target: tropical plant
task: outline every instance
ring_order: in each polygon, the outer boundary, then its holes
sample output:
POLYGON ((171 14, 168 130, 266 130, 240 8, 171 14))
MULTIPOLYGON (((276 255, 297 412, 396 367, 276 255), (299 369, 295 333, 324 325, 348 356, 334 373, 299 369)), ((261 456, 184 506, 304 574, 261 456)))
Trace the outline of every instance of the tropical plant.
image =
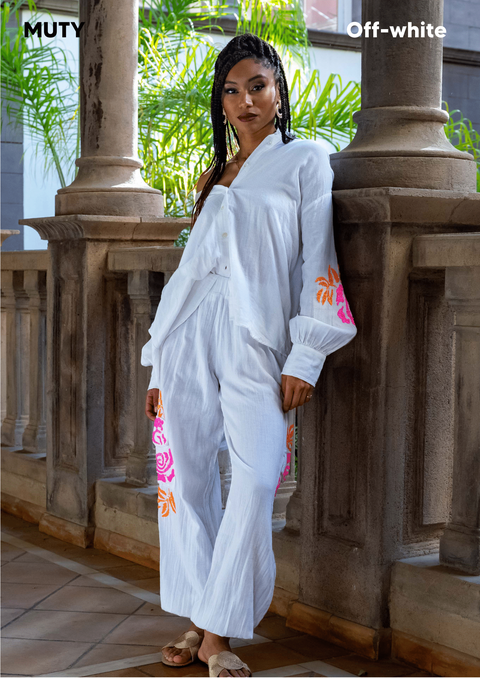
POLYGON ((477 165, 477 192, 480 192, 480 136, 479 132, 473 129, 471 121, 463 116, 460 110, 456 109, 450 112, 447 101, 443 101, 445 108, 449 115, 449 119, 445 126, 445 132, 447 137, 455 148, 462 151, 465 151, 473 155, 477 165))

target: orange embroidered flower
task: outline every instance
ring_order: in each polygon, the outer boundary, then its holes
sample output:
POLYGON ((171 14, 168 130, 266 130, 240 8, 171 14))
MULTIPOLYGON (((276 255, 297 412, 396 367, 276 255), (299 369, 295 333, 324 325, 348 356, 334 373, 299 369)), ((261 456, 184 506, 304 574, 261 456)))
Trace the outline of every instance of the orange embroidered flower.
POLYGON ((324 277, 320 277, 315 280, 324 289, 320 289, 317 294, 317 301, 322 303, 322 306, 327 300, 330 305, 334 304, 333 303, 333 292, 336 287, 334 283, 339 283, 340 279, 339 275, 335 269, 329 265, 328 270, 328 279, 324 277))
POLYGON ((293 424, 288 428, 287 435, 287 440, 286 444, 289 451, 291 454, 292 449, 294 432, 294 426, 293 424))
POLYGON ((161 515, 164 517, 168 516, 170 512, 170 507, 176 514, 176 507, 173 495, 169 488, 167 495, 159 486, 158 491, 158 508, 162 509, 161 515))
POLYGON ((159 390, 159 398, 157 406, 157 410, 156 417, 159 418, 164 418, 164 413, 161 390, 160 392, 159 390))

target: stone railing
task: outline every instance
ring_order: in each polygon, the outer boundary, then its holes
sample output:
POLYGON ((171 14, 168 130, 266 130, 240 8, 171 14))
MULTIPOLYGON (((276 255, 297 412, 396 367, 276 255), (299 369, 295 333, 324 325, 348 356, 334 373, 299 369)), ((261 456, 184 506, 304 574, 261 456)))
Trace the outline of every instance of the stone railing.
POLYGON ((14 448, 33 453, 46 454, 46 413, 45 390, 46 346, 46 286, 48 263, 48 251, 6 252, 2 254, 2 271, 1 275, 2 289, 2 335, 1 339, 2 353, 2 395, 1 399, 2 445, 9 448, 14 448))
POLYGON ((453 337, 455 349, 453 383, 453 403, 454 415, 453 438, 453 476, 450 518, 440 539, 440 563, 473 575, 480 575, 480 427, 479 423, 480 405, 480 233, 421 235, 414 239, 413 256, 414 266, 419 269, 437 269, 445 272, 445 298, 453 312, 453 337))
MULTIPOLYGON (((96 374, 85 382, 89 395, 86 402, 78 402, 78 357, 81 351, 78 341, 81 282, 72 266, 56 271, 57 283, 50 279, 52 268, 50 250, 4 253, 2 264, 2 361, 5 377, 2 381, 2 444, 15 452, 47 453, 47 493, 53 500, 52 515, 48 509, 42 519, 46 531, 60 533, 50 525, 59 519, 73 522, 71 513, 63 513, 55 498, 60 480, 69 499, 81 505, 97 480, 107 479, 131 488, 156 487, 155 450, 152 440, 152 425, 144 414, 145 397, 150 374, 140 363, 141 349, 148 340, 148 330, 154 317, 163 287, 178 266, 184 248, 164 246, 112 247, 108 249, 96 287, 101 293, 98 302, 103 311, 96 318, 93 312, 89 321, 97 328, 88 350, 102 352, 105 360, 97 362, 96 374), (82 431, 75 414, 93 406, 97 409, 95 422, 88 424, 84 435, 96 441, 97 453, 84 479, 81 439, 82 431), (48 413, 51 418, 49 433, 54 438, 46 441, 48 413), (62 306, 55 316, 55 304, 62 306), (46 344, 53 341, 53 349, 46 344)), ((295 488, 295 459, 292 454, 290 475, 278 490, 273 509, 273 530, 280 530, 285 524, 285 509, 295 488)), ((227 448, 220 448, 219 455, 223 503, 225 507, 230 485, 231 469, 227 448)), ((95 525, 88 518, 90 537, 75 540, 83 544, 91 543, 95 525)), ((84 518, 94 513, 84 510, 84 518)), ((68 261, 68 252, 62 260, 68 261)))

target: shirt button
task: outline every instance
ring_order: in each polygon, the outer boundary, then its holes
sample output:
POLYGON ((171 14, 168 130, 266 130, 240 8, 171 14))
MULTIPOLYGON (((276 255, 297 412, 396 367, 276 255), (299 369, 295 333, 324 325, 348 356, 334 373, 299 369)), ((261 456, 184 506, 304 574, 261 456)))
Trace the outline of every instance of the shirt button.
POLYGON ((225 232, 223 234, 222 232, 222 237, 225 237, 223 238, 227 237, 228 234, 225 232))

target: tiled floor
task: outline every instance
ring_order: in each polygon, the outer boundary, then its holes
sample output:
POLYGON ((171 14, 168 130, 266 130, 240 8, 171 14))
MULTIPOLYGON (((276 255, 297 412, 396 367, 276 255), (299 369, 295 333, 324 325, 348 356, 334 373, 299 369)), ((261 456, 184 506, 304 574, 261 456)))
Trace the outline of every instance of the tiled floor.
MULTIPOLYGON (((2 676, 151 676, 199 677, 208 676, 208 667, 200 662, 182 668, 170 668, 161 662, 160 648, 187 628, 190 620, 165 613, 159 605, 159 578, 157 572, 95 549, 81 549, 40 533, 36 526, 2 512, 2 676)), ((286 627, 284 618, 268 613, 257 628, 253 640, 232 639, 231 647, 251 668, 255 676, 379 676, 427 676, 431 674, 394 662, 386 661, 374 662, 353 654, 339 647, 286 627)))

